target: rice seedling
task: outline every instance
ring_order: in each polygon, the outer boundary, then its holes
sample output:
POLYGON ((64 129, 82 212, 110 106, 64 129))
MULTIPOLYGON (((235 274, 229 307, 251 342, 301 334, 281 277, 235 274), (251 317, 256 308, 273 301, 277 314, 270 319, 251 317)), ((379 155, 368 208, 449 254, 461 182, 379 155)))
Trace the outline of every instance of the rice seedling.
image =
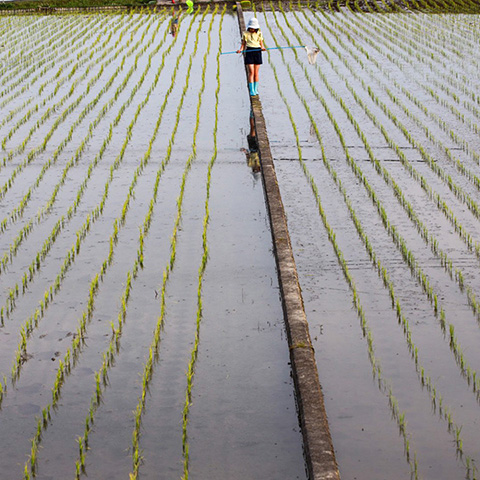
MULTIPOLYGON (((408 346, 411 352, 416 352, 412 355, 415 360, 415 364, 422 386, 426 386, 431 397, 432 403, 435 407, 436 402, 437 390, 430 377, 426 375, 424 367, 420 365, 418 357, 418 350, 413 342, 410 329, 408 323, 401 313, 400 305, 398 301, 395 297, 393 286, 390 280, 386 268, 381 265, 378 255, 375 253, 353 209, 347 193, 336 174, 327 160, 324 153, 321 138, 315 126, 315 121, 311 115, 309 107, 295 85, 294 77, 289 67, 287 66, 292 83, 296 92, 303 104, 315 129, 327 169, 343 194, 356 228, 365 244, 367 250, 379 274, 385 285, 389 290, 392 300, 392 308, 397 304, 397 314, 399 322, 404 327, 404 331, 408 346)), ((276 76, 277 87, 288 111, 297 140, 297 147, 299 150, 299 158, 310 182, 313 183, 313 177, 308 173, 306 165, 302 160, 300 145, 298 138, 298 133, 294 124, 291 112, 287 102, 280 89, 278 79, 276 76)), ((464 367, 463 354, 459 348, 455 355, 463 372, 464 367)), ((403 430, 405 422, 403 417, 398 416, 397 421, 401 430, 403 430)), ((370 351, 371 339, 371 335, 367 335, 367 342, 370 351)), ((370 355, 373 366, 377 364, 377 359, 370 355)), ((450 415, 448 421, 449 430, 453 422, 450 415)), ((433 297, 432 288, 428 288, 431 301, 433 297)), ((456 349, 458 346, 455 338, 452 342, 456 349)), ((312 186, 315 195, 318 195, 318 190, 312 186)), ((365 336, 365 329, 364 322, 362 322, 362 328, 365 336)), ((348 274, 346 277, 350 284, 351 278, 348 274)), ((323 105, 329 115, 328 108, 324 103, 323 105)), ((386 215, 384 212, 382 216, 385 223, 386 215)), ((270 31, 276 43, 274 33, 270 30, 270 31)), ((282 28, 277 23, 277 27, 283 32, 282 28)), ((362 179, 363 183, 368 185, 363 178, 362 179)), ((346 148, 345 149, 348 159, 348 152, 346 148)), ((357 295, 353 295, 356 301, 357 295)), ((337 132, 341 138, 341 133, 337 132)), ((346 144, 341 140, 343 145, 346 144)), ((343 258, 341 262, 343 266, 343 258)), ((287 39, 286 35, 283 36, 287 39)))
MULTIPOLYGON (((55 293, 59 290, 61 282, 73 260, 79 254, 81 242, 86 238, 86 233, 90 230, 91 219, 96 220, 103 210, 103 206, 108 195, 108 186, 113 178, 113 169, 112 171, 109 180, 105 186, 105 190, 100 204, 95 207, 82 226, 80 230, 76 233, 77 240, 74 246, 68 252, 60 272, 55 279, 54 285, 45 291, 44 300, 41 305, 40 312, 42 316, 45 309, 55 293)), ((60 217, 62 218, 56 223, 52 232, 45 242, 41 251, 29 267, 29 275, 28 280, 24 275, 24 291, 28 282, 33 280, 33 276, 36 271, 40 269, 41 261, 45 258, 61 230, 66 224, 64 217, 60 217)), ((82 184, 73 205, 69 208, 67 220, 71 219, 76 211, 86 187, 86 184, 92 174, 93 166, 97 164, 104 150, 102 148, 90 165, 87 178, 82 184)), ((39 317, 38 310, 27 320, 28 326, 27 331, 29 335, 34 328, 38 323, 39 317)), ((14 300, 19 294, 18 285, 14 293, 13 290, 6 306, 8 314, 14 307, 14 300)), ((128 100, 122 107, 123 111, 133 99, 135 94, 142 82, 138 82, 133 90, 128 100)), ((118 237, 118 226, 115 222, 113 239, 118 237)), ((112 128, 110 128, 108 137, 104 143, 109 142, 111 138, 112 128)), ((116 162, 117 169, 122 158, 117 157, 116 162)), ((138 108, 143 108, 147 101, 144 101, 138 108)), ((162 46, 162 42, 152 54, 152 55, 162 46)), ((124 88, 126 84, 124 81, 119 88, 124 88)), ((155 87, 157 82, 154 82, 150 91, 155 87)), ((148 69, 151 63, 148 63, 148 69)), ((128 136, 125 142, 129 140, 128 136)), ((116 121, 120 118, 117 116, 116 121)), ((113 244, 111 249, 113 252, 113 244)))
MULTIPOLYGON (((393 396, 392 389, 387 379, 383 376, 379 361, 375 354, 373 334, 367 322, 366 318, 355 283, 343 254, 338 245, 335 234, 327 219, 325 212, 323 209, 318 189, 304 162, 296 125, 290 108, 288 102, 281 89, 277 73, 273 64, 271 64, 275 79, 278 91, 287 111, 292 127, 296 141, 298 156, 303 170, 307 177, 310 184, 318 206, 320 216, 328 234, 329 239, 334 249, 348 284, 353 294, 353 302, 361 322, 362 330, 367 342, 369 358, 372 365, 372 370, 373 376, 377 378, 380 390, 388 394, 389 404, 392 411, 392 415, 399 427, 399 431, 403 438, 405 446, 408 439, 408 452, 410 452, 410 446, 411 436, 407 433, 405 415, 399 409, 397 399, 393 396)), ((415 472, 415 464, 410 458, 410 453, 407 460, 413 473, 415 472)), ((264 12, 265 22, 275 42, 276 41, 266 16, 264 12)), ((322 155, 326 158, 324 152, 322 143, 319 139, 322 150, 322 155)), ((284 57, 281 51, 282 59, 284 57)))
MULTIPOLYGON (((94 300, 102 276, 113 259, 113 247, 118 237, 119 230, 123 224, 124 214, 120 213, 119 217, 114 221, 113 232, 110 238, 110 250, 108 256, 103 265, 100 273, 96 275, 92 281, 86 309, 79 323, 78 334, 72 341, 71 350, 67 351, 69 359, 71 357, 75 360, 79 355, 86 329, 91 319, 94 307, 94 300)), ((88 439, 89 428, 93 423, 94 414, 101 401, 103 389, 106 385, 106 376, 108 368, 113 364, 113 353, 118 346, 123 320, 117 327, 107 352, 104 353, 102 367, 95 373, 95 396, 92 400, 89 414, 87 418, 89 426, 83 438, 84 446, 86 447, 85 439, 88 439)), ((133 176, 132 185, 136 184, 139 175, 145 167, 149 159, 151 151, 151 146, 155 139, 159 129, 168 96, 166 95, 163 106, 160 110, 159 117, 147 151, 133 176)), ((66 369, 64 363, 59 361, 59 371, 63 373, 58 375, 52 391, 52 405, 54 406, 58 401, 62 386, 66 375, 70 372, 70 368, 66 369)), ((127 277, 126 289, 122 298, 122 307, 120 311, 120 317, 124 316, 132 282, 136 274, 129 273, 127 277)), ((155 196, 151 201, 155 204, 155 198, 158 191, 158 183, 169 158, 166 158, 158 171, 154 190, 155 196)), ((149 209, 141 234, 146 235, 152 214, 152 209, 149 209)), ((174 81, 182 55, 185 51, 186 42, 181 55, 177 60, 177 66, 173 74, 170 90, 173 89, 174 81)), ((156 77, 156 84, 164 64, 165 57, 171 50, 172 45, 164 52, 163 60, 156 77)), ((127 195, 127 200, 133 198, 134 190, 131 185, 127 195)), ((192 19, 187 32, 187 39, 196 17, 196 14, 192 19)), ((142 108, 149 99, 145 99, 137 108, 142 108)), ((139 264, 137 258, 134 263, 133 272, 135 273, 135 265, 139 264)), ((177 130, 178 122, 171 137, 173 138, 177 130)), ((201 22, 197 31, 197 41, 201 26, 201 22)), ((132 129, 127 127, 127 131, 131 136, 132 129)), ((136 121, 138 115, 133 118, 132 122, 136 121)), ((81 467, 83 462, 79 460, 78 463, 81 467)), ((182 102, 177 111, 181 111, 182 102)), ((206 15, 206 11, 202 18, 206 15)))
MULTIPOLYGON (((200 327, 203 314, 202 307, 202 288, 204 275, 208 258, 208 252, 207 233, 209 218, 209 206, 211 179, 211 173, 217 157, 218 106, 220 86, 220 54, 222 47, 221 33, 226 6, 224 6, 219 27, 219 46, 216 59, 217 65, 215 99, 214 125, 213 134, 213 154, 210 160, 207 173, 207 180, 205 206, 205 213, 203 222, 202 243, 202 257, 199 269, 197 296, 197 307, 196 328, 191 356, 186 375, 187 379, 186 397, 183 411, 182 430, 182 440, 184 464, 183 478, 188 480, 189 472, 189 449, 187 427, 192 395, 193 381, 195 370, 195 365, 198 354, 200 331, 200 327)), ((208 33, 208 41, 207 52, 204 58, 204 70, 205 72, 207 54, 210 49, 211 43, 210 33, 212 24, 211 23, 208 33)), ((199 123, 199 108, 197 111, 197 126, 199 123)), ((205 82, 203 79, 201 90, 202 92, 205 86, 205 82)))
MULTIPOLYGON (((421 222, 415 211, 397 185, 395 181, 384 167, 375 159, 368 145, 365 145, 371 159, 374 163, 378 172, 382 174, 387 183, 395 188, 396 195, 412 221, 416 224, 417 229, 421 232, 423 239, 428 243, 430 243, 433 253, 441 259, 442 264, 446 267, 452 278, 454 277, 462 290, 464 287, 463 276, 460 270, 453 267, 453 262, 445 252, 438 248, 438 240, 432 235, 428 231, 423 222, 421 222)), ((344 79, 349 89, 352 93, 357 101, 364 109, 375 124, 378 125, 387 140, 392 144, 385 129, 370 112, 362 101, 349 85, 348 80, 344 79)), ((465 292, 467 296, 468 302, 474 312, 478 315, 479 310, 477 302, 471 286, 467 286, 465 292)), ((406 159, 405 154, 396 146, 395 150, 402 159, 406 159)), ((469 233, 461 236, 467 242, 473 242, 469 233)), ((455 220, 453 223, 456 227, 457 231, 462 231, 463 227, 455 220)), ((427 183, 422 180, 422 186, 425 188, 430 188, 427 183)), ((419 276, 425 285, 427 284, 425 277, 419 276)), ((365 136, 360 132, 361 139, 365 141, 365 136)), ((371 96, 372 95, 370 87, 367 88, 371 96)), ((443 209, 444 213, 448 207, 444 207, 443 209)), ((442 202, 437 199, 437 204, 442 202)), ((469 244, 473 249, 473 244, 469 244)), ((474 251, 478 251, 477 246, 474 251)), ((352 116, 349 117, 352 122, 352 116)), ((432 296, 430 291, 429 297, 432 296)), ((450 218, 454 218, 452 214, 450 218)), ((353 70, 349 67, 354 74, 353 70)))

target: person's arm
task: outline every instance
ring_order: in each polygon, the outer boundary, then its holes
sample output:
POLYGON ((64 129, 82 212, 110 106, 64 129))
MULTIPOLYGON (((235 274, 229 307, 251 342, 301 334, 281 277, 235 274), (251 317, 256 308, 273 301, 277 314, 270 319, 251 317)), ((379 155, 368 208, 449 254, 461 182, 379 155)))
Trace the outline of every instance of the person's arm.
POLYGON ((241 47, 240 48, 236 53, 240 53, 245 50, 246 44, 246 43, 245 39, 242 39, 241 47))
POLYGON ((260 33, 259 38, 259 43, 262 51, 265 51, 266 49, 263 42, 263 36, 262 32, 258 32, 260 33))

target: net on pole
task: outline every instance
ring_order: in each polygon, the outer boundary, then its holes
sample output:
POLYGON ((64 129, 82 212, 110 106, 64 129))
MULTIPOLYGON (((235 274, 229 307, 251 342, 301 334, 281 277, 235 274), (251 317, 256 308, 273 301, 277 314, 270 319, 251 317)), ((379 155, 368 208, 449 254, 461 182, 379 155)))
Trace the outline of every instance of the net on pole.
POLYGON ((313 65, 314 63, 315 65, 316 61, 317 56, 320 51, 320 49, 316 47, 305 46, 305 47, 307 54, 309 63, 313 65))

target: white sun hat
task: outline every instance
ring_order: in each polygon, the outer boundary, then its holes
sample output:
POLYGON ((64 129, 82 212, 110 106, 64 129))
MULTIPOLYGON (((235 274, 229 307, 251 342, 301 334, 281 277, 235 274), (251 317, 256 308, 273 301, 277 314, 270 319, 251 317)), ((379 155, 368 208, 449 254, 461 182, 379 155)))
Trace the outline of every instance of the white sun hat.
POLYGON ((260 27, 259 23, 257 19, 257 18, 254 17, 250 19, 247 26, 247 30, 251 28, 254 29, 259 29, 260 27))

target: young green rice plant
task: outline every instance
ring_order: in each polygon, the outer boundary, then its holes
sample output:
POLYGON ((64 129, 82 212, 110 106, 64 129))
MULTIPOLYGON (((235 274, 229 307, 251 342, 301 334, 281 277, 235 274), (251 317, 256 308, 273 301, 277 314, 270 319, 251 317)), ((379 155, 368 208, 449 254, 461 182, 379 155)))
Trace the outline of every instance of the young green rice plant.
MULTIPOLYGON (((184 465, 183 479, 187 480, 189 476, 189 449, 187 428, 192 396, 193 380, 196 361, 198 354, 201 320, 203 315, 202 310, 202 288, 204 275, 208 258, 207 232, 209 219, 209 206, 211 179, 212 170, 217 157, 218 106, 220 86, 220 55, 222 43, 221 37, 221 33, 226 6, 224 6, 219 27, 219 48, 217 54, 217 71, 216 75, 217 83, 215 94, 214 131, 213 132, 213 154, 210 160, 207 175, 207 180, 205 206, 205 213, 203 222, 202 243, 202 257, 199 268, 197 299, 197 305, 196 328, 190 360, 187 371, 187 385, 183 412, 182 429, 182 438, 184 465)), ((210 50, 211 42, 210 36, 212 24, 211 23, 208 32, 208 41, 207 52, 204 58, 203 72, 205 72, 207 55, 210 50)), ((197 129, 199 124, 199 115, 200 101, 197 112, 197 129)), ((201 93, 205 87, 205 75, 202 75, 203 79, 201 93)))
MULTIPOLYGON (((366 143, 366 138, 359 129, 358 125, 350 115, 349 120, 353 123, 357 131, 364 142, 370 158, 375 165, 377 172, 381 174, 386 182, 393 187, 397 198, 420 233, 425 242, 430 244, 433 253, 441 259, 442 264, 450 274, 453 279, 454 277, 462 290, 465 286, 462 273, 458 268, 454 268, 453 263, 448 254, 438 247, 439 243, 435 236, 429 233, 425 225, 419 218, 411 204, 407 201, 405 196, 386 168, 381 165, 375 158, 371 149, 366 143)), ((348 88, 356 100, 362 107, 374 124, 378 126, 389 143, 394 145, 396 153, 402 160, 407 161, 405 155, 398 146, 391 141, 386 130, 371 113, 364 103, 350 86, 348 80, 342 76, 348 88)), ((469 304, 477 316, 480 311, 479 305, 476 299, 471 286, 467 285, 465 291, 469 304)), ((454 220, 453 224, 456 225, 456 230, 462 232, 461 237, 467 244, 470 248, 474 247, 471 235, 467 234, 463 234, 463 228, 453 215, 449 216, 454 220)), ((427 288, 429 297, 433 297, 425 275, 418 277, 427 288)), ((429 188, 427 181, 422 181, 423 188, 429 188)), ((335 97, 335 92, 330 88, 329 90, 335 97)), ((407 258, 411 263, 412 257, 407 255, 407 258)), ((344 107, 344 103, 339 99, 340 104, 344 107)), ((365 87, 371 95, 370 88, 365 87)), ((443 209, 444 213, 448 207, 444 207, 443 209)), ((354 75, 356 73, 349 67, 354 75)), ((442 200, 436 200, 438 204, 442 200)), ((474 251, 478 252, 477 246, 474 251)))
MULTIPOLYGON (((112 179, 112 174, 106 185, 104 195, 101 202, 91 213, 87 218, 85 223, 77 234, 77 240, 75 246, 75 250, 71 249, 59 275, 55 281, 54 289, 50 289, 45 292, 45 300, 44 307, 48 305, 49 297, 53 300, 53 292, 58 291, 62 279, 69 267, 72 257, 79 253, 81 241, 85 238, 90 226, 90 217, 95 221, 103 210, 104 203, 108 194, 108 187, 109 183, 112 179)), ((65 227, 66 222, 63 216, 56 224, 52 232, 45 242, 41 251, 36 257, 29 268, 29 278, 26 274, 22 277, 23 285, 23 292, 25 292, 28 282, 33 280, 33 273, 40 268, 41 261, 45 258, 61 230, 65 227)), ((110 128, 109 133, 101 149, 91 164, 87 173, 87 177, 81 185, 76 198, 73 204, 68 210, 67 220, 71 219, 76 211, 85 190, 88 181, 92 174, 93 168, 99 161, 105 150, 106 146, 111 139, 113 122, 110 128)), ((38 212, 36 220, 39 221, 46 210, 50 209, 58 189, 54 189, 52 196, 44 209, 38 212)), ((14 300, 19 295, 18 285, 16 291, 12 292, 7 304, 7 311, 9 314, 14 307, 14 300)), ((136 84, 129 98, 122 107, 120 111, 121 113, 133 99, 136 92, 141 85, 143 80, 136 84)), ((161 42, 151 55, 157 51, 164 42, 161 42)), ((156 81, 152 84, 151 90, 155 87, 158 80, 158 75, 156 81)), ((22 229, 20 238, 24 238, 26 234, 22 229)), ((9 258, 4 257, 5 261, 12 258, 12 247, 9 258)), ((125 81, 119 88, 124 88, 126 84, 125 81)), ((65 179, 66 171, 61 179, 65 179)), ((73 161, 79 161, 75 156, 73 161)), ((146 69, 148 69, 151 63, 149 62, 146 69)), ((142 109, 146 102, 142 102, 142 109)), ((32 225, 32 220, 28 225, 32 225)), ((118 235, 118 230, 114 236, 118 235)), ((30 332, 30 327, 26 330, 30 332)))
MULTIPOLYGON (((59 57, 57 65, 59 65, 57 72, 53 77, 43 82, 38 91, 38 95, 40 96, 48 84, 57 80, 57 84, 53 92, 49 95, 41 102, 37 103, 24 114, 2 140, 2 148, 5 149, 6 143, 17 129, 29 120, 35 112, 42 111, 48 106, 45 113, 39 121, 38 120, 31 131, 31 134, 36 129, 56 110, 61 107, 68 97, 72 94, 79 82, 87 76, 93 63, 91 63, 81 77, 76 80, 67 94, 56 104, 52 105, 52 100, 57 93, 58 89, 67 79, 67 73, 60 80, 59 78, 68 65, 72 64, 74 61, 71 50, 78 45, 74 45, 66 51, 63 55, 59 57), (59 63, 65 58, 68 60, 63 63, 59 63)), ((76 57, 77 61, 68 75, 70 81, 78 66, 84 64, 88 61, 92 61, 93 56, 86 54, 95 51, 96 43, 100 41, 101 35, 98 35, 97 39, 93 44, 88 46, 78 53, 76 57)), ((82 39, 86 41, 102 29, 107 21, 107 16, 103 21, 96 23, 94 28, 82 39)), ((11 120, 13 116, 11 112, 4 121, 0 122, 0 128, 7 119, 11 120)), ((107 38, 102 45, 105 47, 109 40, 107 38)), ((26 101, 24 105, 32 101, 33 97, 26 101)), ((105 56, 108 51, 104 51, 105 56)))
MULTIPOLYGON (((107 267, 102 267, 101 274, 97 274, 91 284, 87 308, 84 312, 78 328, 78 335, 73 339, 71 348, 67 352, 68 358, 76 359, 79 355, 82 344, 82 339, 84 336, 93 311, 94 305, 93 299, 99 286, 100 275, 105 273, 107 267)), ((102 378, 106 380, 106 372, 109 365, 112 365, 112 357, 114 349, 112 343, 104 357, 104 362, 101 368, 96 374, 95 395, 95 399, 97 403, 101 400, 103 384, 102 378)), ((52 401, 51 406, 55 406, 59 399, 62 386, 66 376, 69 374, 71 366, 65 367, 66 363, 59 361, 59 373, 52 389, 52 401)), ((161 109, 154 133, 150 142, 150 146, 154 141, 158 131, 168 96, 167 94, 164 105, 161 109)), ((138 175, 145 167, 148 161, 151 150, 150 148, 137 169, 137 176, 134 175, 134 185, 138 175)), ((155 195, 158 190, 158 183, 161 175, 167 163, 163 162, 157 174, 157 181, 154 189, 155 195)), ((114 223, 114 230, 111 239, 118 235, 118 230, 121 225, 120 218, 117 218, 114 223)), ((90 427, 93 422, 93 418, 95 411, 95 404, 92 403, 89 413, 88 420, 90 427)), ((123 299, 128 298, 131 286, 131 277, 127 277, 126 295, 123 299)), ((150 209, 147 214, 145 227, 143 231, 144 235, 148 229, 146 227, 150 222, 152 213, 150 209)), ((113 257, 113 253, 109 251, 109 256, 104 265, 108 265, 113 257)), ((192 18, 192 20, 187 32, 187 39, 196 16, 192 18)), ((174 72, 172 80, 175 78, 180 60, 180 57, 177 61, 177 68, 174 72)), ((88 429, 86 429, 86 434, 83 438, 84 445, 88 435, 88 429)), ((197 31, 197 39, 201 28, 201 23, 197 31)), ((128 196, 132 197, 132 191, 130 188, 128 196)), ((118 330, 115 337, 117 341, 119 337, 118 330)), ((172 81, 171 89, 173 89, 174 82, 172 81)), ((82 465, 81 459, 77 464, 82 465)), ((182 53, 183 56, 185 49, 185 44, 182 53)), ((111 245, 115 243, 111 241, 111 245)))
MULTIPOLYGON (((433 384, 430 377, 426 375, 424 368, 420 365, 418 357, 418 350, 413 342, 410 330, 408 323, 401 313, 401 309, 398 301, 395 297, 393 286, 390 281, 386 268, 381 265, 378 255, 374 252, 367 237, 362 228, 357 218, 347 193, 336 174, 327 160, 324 153, 321 138, 315 125, 315 121, 310 113, 308 105, 302 97, 295 84, 294 78, 289 70, 292 83, 297 94, 301 99, 306 109, 312 123, 315 127, 318 139, 322 149, 322 154, 328 170, 335 182, 343 193, 346 203, 350 211, 352 219, 361 236, 382 280, 389 291, 392 298, 392 307, 397 304, 397 315, 399 320, 399 324, 403 324, 408 346, 411 352, 415 352, 412 356, 415 360, 415 365, 423 386, 427 386, 427 389, 430 394, 432 402, 435 406, 437 390, 433 384)), ((299 151, 299 156, 302 166, 308 177, 310 182, 313 182, 313 177, 309 174, 306 166, 302 159, 300 144, 298 138, 298 133, 294 124, 292 115, 286 99, 281 92, 278 77, 276 77, 277 87, 282 98, 287 108, 294 130, 297 141, 297 147, 299 151)), ((401 431, 405 429, 405 418, 401 415, 397 415, 397 422, 401 431)), ((367 334, 367 343, 370 349, 372 342, 371 336, 367 334)), ((451 417, 449 415, 448 420, 449 431, 451 425, 453 425, 451 417)), ((318 191, 313 183, 312 188, 315 194, 318 195, 318 191)), ((376 363, 376 359, 370 355, 371 361, 376 363)), ((351 277, 347 275, 347 280, 351 282, 351 277)), ((405 449, 409 453, 409 446, 405 449)), ((343 265, 343 258, 340 263, 343 265)), ((354 295, 354 300, 358 296, 354 295)), ((362 323, 362 328, 365 328, 362 323)), ((416 465, 414 469, 416 472, 416 465)))
MULTIPOLYGON (((392 227, 382 206, 379 211, 381 215, 383 222, 392 236, 396 245, 402 247, 402 252, 408 252, 404 257, 408 265, 413 269, 412 272, 419 280, 429 300, 434 302, 436 295, 433 290, 426 275, 422 271, 411 252, 409 252, 404 240, 399 236, 396 228, 392 227)), ((455 337, 455 341, 451 341, 450 343, 455 359, 467 381, 470 385, 472 378, 472 374, 469 374, 470 370, 465 361, 462 350, 455 337)), ((363 174, 358 166, 354 165, 350 162, 354 171, 365 186, 369 194, 377 205, 380 206, 376 195, 364 178, 363 174)), ((442 330, 445 330, 445 314, 442 307, 441 312, 441 322, 442 330)), ((361 132, 357 126, 356 128, 359 133, 361 138, 365 141, 365 136, 361 132)), ((373 156, 371 149, 365 144, 369 155, 373 156)), ((438 313, 438 301, 436 307, 434 303, 434 312, 438 313)), ((426 237, 428 237, 428 231, 423 227, 418 230, 427 232, 426 237)), ((344 102, 340 99, 341 107, 345 108, 344 102)), ((335 93, 326 85, 330 92, 335 96, 335 93)), ((350 114, 349 120, 354 121, 350 114)), ((310 84, 315 92, 315 87, 310 84)), ((305 73, 308 77, 308 73, 305 70, 305 73)), ((350 157, 347 152, 347 159, 350 157)), ((378 166, 378 161, 375 162, 378 166)), ((472 295, 470 288, 470 295, 472 295)), ((472 303, 469 299, 471 305, 472 303)))

